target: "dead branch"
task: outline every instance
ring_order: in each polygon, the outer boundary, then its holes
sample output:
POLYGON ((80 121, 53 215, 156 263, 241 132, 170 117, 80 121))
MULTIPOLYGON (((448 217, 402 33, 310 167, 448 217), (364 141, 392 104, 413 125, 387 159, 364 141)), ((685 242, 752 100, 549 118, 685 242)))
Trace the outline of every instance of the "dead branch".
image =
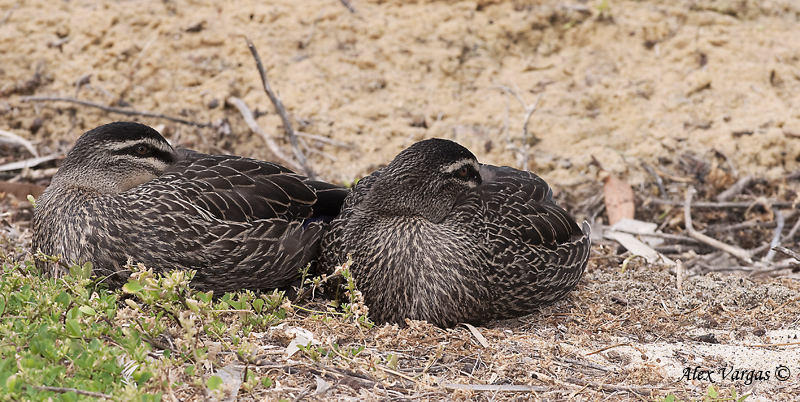
POLYGON ((313 179, 317 177, 309 165, 305 156, 300 149, 297 138, 288 115, 282 102, 272 89, 268 81, 266 71, 255 47, 250 39, 246 38, 248 46, 254 58, 265 90, 281 119, 285 131, 293 148, 295 158, 302 167, 303 173, 313 179))
POLYGON ((18 2, 8 10, 6 14, 0 22, 0 26, 4 25, 18 7, 20 3, 18 2))
POLYGON ((302 132, 296 132, 297 136, 325 143, 331 145, 346 149, 354 149, 353 145, 349 144, 345 142, 339 141, 326 137, 319 135, 302 132))
POLYGON ((325 10, 325 7, 323 7, 318 14, 312 23, 311 29, 306 39, 301 42, 300 44, 300 48, 303 49, 307 47, 310 43, 313 37, 315 30, 317 22, 320 20, 325 10))
POLYGON ((795 223, 794 225, 787 235, 782 238, 782 241, 786 241, 792 239, 797 232, 800 228, 800 219, 798 219, 795 223))
MULTIPOLYGON (((695 208, 707 208, 720 209, 743 208, 747 208, 752 206, 754 202, 733 202, 729 201, 723 202, 704 202, 702 201, 691 204, 695 208)), ((652 203, 662 205, 667 205, 680 206, 685 204, 685 201, 681 201, 655 198, 649 198, 645 200, 645 204, 652 203)), ((766 200, 771 204, 773 208, 788 208, 792 207, 792 202, 784 201, 766 200)))
POLYGON ((265 142, 270 151, 275 157, 279 159, 291 169, 297 171, 301 171, 305 168, 284 154, 269 134, 262 130, 254 118, 252 113, 246 104, 242 99, 233 96, 226 99, 227 103, 237 108, 248 126, 253 132, 259 134, 265 142))
POLYGON ((589 353, 585 354, 584 357, 603 352, 604 351, 614 348, 624 346, 630 346, 630 343, 619 343, 617 344, 611 345, 589 353))
POLYGON ((456 390, 460 389, 474 391, 512 392, 544 392, 553 391, 549 387, 543 386, 516 385, 510 384, 492 385, 480 384, 443 384, 442 387, 449 390, 456 390))
POLYGON ((781 235, 785 224, 785 220, 783 214, 777 209, 775 209, 774 212, 777 224, 773 237, 770 243, 770 248, 766 255, 761 261, 768 263, 772 261, 776 253, 775 247, 777 247, 780 245, 781 235))
POLYGON ((646 395, 656 390, 660 390, 663 388, 651 386, 628 386, 605 384, 590 382, 575 378, 577 379, 570 379, 569 382, 578 385, 586 387, 586 386, 597 389, 608 391, 623 392, 646 395))
POLYGON ((210 123, 200 123, 180 118, 152 112, 131 110, 115 107, 107 106, 91 102, 68 97, 31 96, 24 96, 19 99, 24 102, 34 102, 51 101, 56 102, 60 101, 78 104, 84 106, 93 107, 111 113, 115 113, 130 116, 139 116, 159 118, 187 125, 199 127, 207 127, 211 125, 210 123))
MULTIPOLYGON (((613 229, 619 232, 645 237, 659 238, 667 240, 671 240, 677 242, 683 243, 696 244, 700 243, 699 241, 690 237, 681 235, 672 234, 655 232, 653 233, 644 233, 628 230, 624 228, 613 229)), ((609 230, 611 226, 603 225, 603 230, 609 230)))
POLYGON ((472 325, 468 323, 463 323, 469 330, 474 337, 478 340, 482 347, 487 348, 489 347, 489 344, 485 337, 481 334, 479 330, 472 325))
POLYGON ((641 165, 650 175, 654 177, 658 189, 661 196, 665 196, 667 193, 664 185, 663 180, 660 175, 657 174, 653 168, 646 163, 642 161, 641 165))
POLYGON ((20 145, 23 147, 37 159, 40 155, 29 141, 21 137, 10 131, 0 130, 0 141, 7 141, 11 143, 20 145))
POLYGON ((689 186, 686 192, 686 195, 684 203, 684 217, 686 230, 689 236, 718 249, 722 250, 743 261, 749 264, 753 264, 750 253, 740 248, 732 246, 715 239, 696 231, 693 227, 691 213, 691 200, 696 191, 693 186, 689 186))
POLYGON ((0 165, 0 172, 11 171, 19 170, 36 166, 45 162, 51 161, 59 158, 63 155, 57 153, 51 155, 23 160, 0 165))
POLYGON ((73 392, 79 395, 90 396, 90 397, 106 399, 113 399, 113 396, 106 394, 98 392, 87 391, 74 388, 57 387, 45 386, 39 386, 33 385, 29 387, 42 391, 50 391, 60 393, 64 393, 73 392))
POLYGON ((613 372, 616 371, 612 369, 593 362, 587 361, 578 360, 569 358, 561 358, 557 360, 570 365, 576 365, 581 366, 600 371, 607 372, 613 372))
POLYGON ((352 13, 355 14, 357 11, 354 7, 350 2, 349 0, 340 0, 343 5, 352 13))
POLYGON ((724 191, 717 195, 716 200, 721 202, 724 201, 728 201, 740 193, 751 183, 755 180, 755 176, 749 176, 749 175, 739 179, 736 183, 724 191))
POLYGON ((525 114, 523 119, 522 142, 521 151, 522 149, 522 159, 521 164, 523 169, 527 169, 528 161, 528 127, 530 118, 537 108, 540 101, 545 93, 541 93, 533 104, 529 105, 522 98, 514 89, 503 85, 497 85, 495 87, 513 95, 520 103, 525 110, 525 114))
POLYGON ((772 249, 773 250, 779 251, 799 261, 800 261, 800 253, 798 253, 792 250, 782 246, 777 245, 779 246, 773 246, 772 249))

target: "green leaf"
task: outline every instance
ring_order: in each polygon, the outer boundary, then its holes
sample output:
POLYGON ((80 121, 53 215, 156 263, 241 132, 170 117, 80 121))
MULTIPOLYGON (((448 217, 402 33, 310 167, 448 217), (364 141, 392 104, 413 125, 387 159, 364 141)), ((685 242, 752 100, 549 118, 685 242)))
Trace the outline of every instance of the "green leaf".
POLYGON ((82 270, 82 278, 86 279, 91 277, 93 270, 93 265, 91 262, 87 262, 83 265, 82 270))
POLYGON ((67 319, 76 319, 80 317, 82 313, 79 309, 80 308, 73 307, 68 310, 66 316, 67 319))
POLYGON ((74 278, 80 278, 82 274, 82 269, 79 265, 75 264, 74 264, 70 266, 69 270, 70 272, 70 276, 74 278))
POLYGON ((261 313, 263 309, 265 302, 264 300, 259 298, 260 299, 255 299, 252 303, 253 308, 257 313, 261 313))
POLYGON ((140 386, 140 387, 146 383, 153 376, 151 372, 142 372, 138 377, 138 379, 136 375, 134 375, 134 378, 137 382, 138 386, 140 386))
POLYGON ((196 368, 194 365, 190 365, 186 366, 184 371, 188 376, 192 376, 195 374, 196 368))
POLYGON ((223 383, 223 380, 218 376, 215 375, 210 377, 207 381, 207 385, 208 389, 215 390, 220 390, 223 383))
POLYGON ((262 378, 262 385, 266 388, 267 388, 271 387, 273 383, 271 379, 271 378, 268 377, 266 376, 262 378))
POLYGON ((709 387, 707 391, 707 395, 712 398, 718 398, 718 393, 714 387, 712 386, 714 385, 709 385, 709 387))
POLYGON ((5 298, 1 295, 0 296, 0 316, 2 316, 5 310, 6 306, 6 302, 5 298))
POLYGON ((55 297, 54 301, 64 306, 65 307, 69 304, 70 300, 70 298, 66 291, 62 291, 55 297))
POLYGON ((144 288, 138 281, 134 280, 130 280, 123 286, 123 290, 127 293, 137 293, 143 290, 144 288))
POLYGON ((76 402, 78 401, 78 397, 77 393, 73 392, 67 392, 60 395, 61 399, 62 400, 68 402, 76 402))
POLYGON ((65 323, 65 327, 68 333, 69 334, 74 337, 81 337, 81 330, 80 325, 77 319, 67 319, 65 323))
POLYGON ((9 376, 6 380, 5 385, 6 389, 10 391, 14 391, 16 386, 17 378, 16 374, 9 376))
POLYGON ((79 309, 80 311, 89 316, 93 316, 97 314, 95 310, 92 307, 88 306, 80 306, 79 309))

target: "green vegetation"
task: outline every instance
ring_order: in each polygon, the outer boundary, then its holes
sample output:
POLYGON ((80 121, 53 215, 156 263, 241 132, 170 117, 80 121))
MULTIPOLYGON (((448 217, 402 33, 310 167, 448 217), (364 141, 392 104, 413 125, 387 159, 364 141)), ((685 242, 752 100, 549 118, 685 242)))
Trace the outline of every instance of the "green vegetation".
MULTIPOLYGON (((0 272, 0 401, 24 400, 43 401, 115 400, 122 401, 160 401, 165 393, 181 387, 185 392, 202 395, 206 392, 221 392, 223 381, 216 373, 219 365, 206 344, 220 343, 222 351, 235 353, 239 360, 248 364, 254 361, 256 347, 247 341, 250 332, 261 332, 283 321, 292 306, 281 292, 258 294, 248 291, 224 294, 220 297, 190 289, 189 284, 194 272, 174 272, 168 275, 159 275, 140 266, 129 267, 134 273, 122 290, 111 291, 91 276, 92 264, 69 266, 69 274, 57 279, 40 273, 31 260, 19 262, 0 254, 2 265, 0 272)), ((341 313, 329 305, 328 312, 317 312, 318 319, 346 319, 367 326, 372 324, 361 313, 352 279, 348 278, 350 303, 343 303, 341 313)), ((245 369, 240 390, 250 392, 273 386, 271 377, 245 369)), ((332 352, 309 347, 302 349, 310 356, 332 352)), ((355 357, 361 350, 339 350, 335 352, 355 357)), ((56 261, 54 257, 36 256, 56 261)))
MULTIPOLYGON (((705 394, 699 401, 706 402, 722 402, 726 401, 735 402, 743 402, 748 398, 750 394, 746 394, 742 396, 738 396, 735 388, 732 388, 730 392, 730 396, 721 395, 719 391, 712 385, 710 385, 705 394)), ((669 394, 664 398, 659 400, 659 402, 682 402, 673 394, 669 394)))
POLYGON ((44 279, 36 269, 32 261, 13 263, 6 261, 0 274, 0 371, 0 400, 94 400, 90 393, 103 394, 117 400, 159 401, 162 395, 154 390, 151 380, 156 372, 154 361, 148 357, 152 354, 151 346, 143 340, 143 334, 133 328, 114 324, 118 309, 119 294, 98 290, 94 282, 87 278, 91 272, 91 265, 71 267, 69 275, 59 279, 44 279), (76 389, 68 392, 48 387, 76 389))

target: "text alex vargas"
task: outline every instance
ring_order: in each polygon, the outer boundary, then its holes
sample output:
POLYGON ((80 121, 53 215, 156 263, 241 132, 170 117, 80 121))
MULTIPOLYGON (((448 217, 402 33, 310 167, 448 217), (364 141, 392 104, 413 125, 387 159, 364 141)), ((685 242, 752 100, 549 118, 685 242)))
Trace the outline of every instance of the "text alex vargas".
POLYGON ((747 370, 735 369, 732 367, 724 367, 714 370, 703 369, 698 366, 693 368, 687 367, 683 369, 682 379, 706 381, 713 383, 717 382, 712 375, 719 375, 722 377, 718 380, 724 380, 739 381, 743 380, 745 385, 750 385, 754 381, 766 381, 770 379, 770 370, 747 370))

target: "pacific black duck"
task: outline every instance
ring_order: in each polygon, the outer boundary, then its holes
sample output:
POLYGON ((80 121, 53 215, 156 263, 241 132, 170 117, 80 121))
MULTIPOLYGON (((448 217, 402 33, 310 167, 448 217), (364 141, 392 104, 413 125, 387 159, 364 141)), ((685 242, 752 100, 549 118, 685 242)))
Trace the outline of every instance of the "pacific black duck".
POLYGON ((553 201, 551 188, 535 174, 510 168, 479 164, 474 155, 464 147, 450 140, 431 139, 416 143, 402 152, 386 167, 360 180, 345 200, 342 211, 323 238, 321 261, 323 269, 329 272, 352 256, 351 272, 369 310, 369 316, 377 322, 404 323, 404 318, 425 320, 442 327, 450 327, 462 322, 478 324, 494 319, 509 318, 531 313, 534 307, 561 299, 578 283, 587 264, 590 246, 590 228, 586 222, 580 227, 573 218, 553 201))
MULTIPOLYGON (((337 214, 347 193, 345 189, 298 175, 277 164, 229 155, 208 155, 184 149, 175 149, 155 130, 145 125, 131 122, 115 122, 98 127, 83 134, 68 154, 35 208, 33 224, 33 249, 49 255, 61 255, 66 262, 92 262, 95 274, 114 287, 124 284, 130 274, 125 268, 129 260, 159 271, 193 269, 197 271, 191 285, 203 290, 227 291, 283 288, 299 276, 299 270, 316 256, 326 221, 337 214)), ((44 271, 48 264, 37 260, 37 266, 44 271)))

